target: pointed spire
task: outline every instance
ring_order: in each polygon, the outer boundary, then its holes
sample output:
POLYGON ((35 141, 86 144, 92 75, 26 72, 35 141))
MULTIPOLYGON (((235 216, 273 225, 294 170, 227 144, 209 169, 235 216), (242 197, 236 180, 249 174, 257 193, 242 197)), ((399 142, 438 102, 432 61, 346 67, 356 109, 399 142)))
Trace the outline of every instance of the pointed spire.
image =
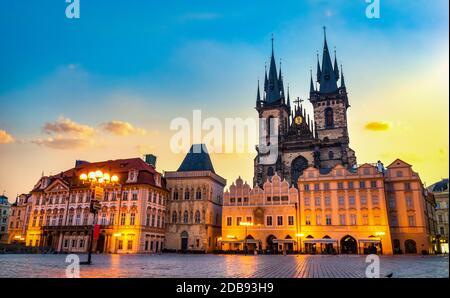
POLYGON ((267 63, 265 63, 265 76, 264 87, 264 91, 267 92, 268 79, 267 76, 267 63))
POLYGON ((257 93, 256 106, 259 107, 261 106, 261 102, 260 89, 259 79, 258 78, 257 89, 257 93))
POLYGON ((319 82, 320 82, 321 73, 321 69, 319 59, 319 54, 317 50, 317 68, 316 77, 317 75, 316 81, 319 82))
POLYGON ((335 75, 336 80, 339 80, 339 68, 337 62, 336 47, 334 47, 334 53, 335 57, 334 62, 334 67, 333 67, 335 75))
POLYGON ((284 86, 282 72, 281 68, 282 62, 281 64, 281 60, 280 58, 279 71, 279 77, 278 79, 281 92, 281 97, 283 100, 283 104, 284 102, 285 97, 284 90, 284 86))
POLYGON ((340 87, 342 88, 346 88, 345 83, 343 70, 342 63, 341 65, 341 76, 340 87))
POLYGON ((290 112, 291 107, 290 102, 290 88, 288 83, 287 92, 287 106, 290 112))
POLYGON ((322 67, 320 79, 320 93, 331 93, 337 91, 337 82, 335 74, 333 68, 329 51, 326 38, 326 27, 322 27, 324 28, 324 44, 322 60, 322 67))
POLYGON ((277 102, 281 99, 281 95, 279 83, 276 66, 274 53, 273 44, 273 36, 272 39, 272 53, 271 57, 270 62, 268 77, 268 84, 266 94, 267 92, 267 96, 266 100, 268 104, 277 102))
POLYGON ((311 76, 310 83, 310 93, 313 93, 315 91, 313 82, 312 71, 312 67, 310 70, 310 78, 311 76))

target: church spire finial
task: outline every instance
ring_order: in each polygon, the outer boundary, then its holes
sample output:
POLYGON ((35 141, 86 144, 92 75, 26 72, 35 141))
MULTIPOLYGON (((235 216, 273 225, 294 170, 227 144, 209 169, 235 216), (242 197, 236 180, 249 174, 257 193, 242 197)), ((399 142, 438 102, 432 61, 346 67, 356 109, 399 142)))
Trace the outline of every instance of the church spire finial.
POLYGON ((341 83, 340 87, 342 88, 346 88, 345 84, 344 75, 342 64, 341 65, 341 83))
POLYGON ((320 83, 321 72, 321 68, 319 60, 319 52, 317 49, 317 68, 316 77, 317 75, 316 81, 320 83))
POLYGON ((324 43, 322 59, 322 66, 320 79, 319 84, 320 82, 320 88, 319 92, 324 93, 332 93, 337 91, 337 82, 335 70, 333 69, 333 65, 327 43, 325 26, 324 28, 324 43))
POLYGON ((337 61, 336 48, 335 46, 334 49, 334 57, 335 55, 334 64, 334 71, 336 80, 339 80, 339 69, 337 61))

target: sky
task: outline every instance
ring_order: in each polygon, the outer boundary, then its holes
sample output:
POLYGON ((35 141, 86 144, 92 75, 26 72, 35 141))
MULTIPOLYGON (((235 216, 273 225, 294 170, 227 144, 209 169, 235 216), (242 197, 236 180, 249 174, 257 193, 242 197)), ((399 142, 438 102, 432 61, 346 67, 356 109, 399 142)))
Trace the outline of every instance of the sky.
MULTIPOLYGON (((380 0, 380 18, 366 18, 366 0, 288 0, 282 1, 254 0, 128 1, 80 0, 80 19, 67 19, 65 12, 67 4, 62 0, 0 1, 0 193, 5 193, 12 202, 17 194, 29 192, 42 174, 55 174, 72 167, 77 159, 95 161, 142 156, 145 152, 156 154, 158 171, 176 170, 184 157, 184 153, 175 153, 170 148, 170 140, 176 132, 170 129, 170 122, 180 116, 192 120, 193 110, 201 110, 203 118, 214 117, 223 122, 225 118, 258 119, 255 107, 257 80, 264 77, 264 66, 270 58, 272 34, 277 62, 281 60, 285 83, 290 85, 291 98, 308 99, 310 68, 315 68, 317 52, 323 48, 323 26, 327 26, 327 37, 329 48, 336 48, 338 63, 342 63, 349 97, 348 120, 351 146, 356 152, 358 163, 382 161, 387 165, 398 157, 411 164, 427 185, 448 176, 449 118, 448 1, 380 0)), ((254 150, 242 153, 214 153, 212 158, 216 172, 227 179, 228 185, 239 176, 252 182, 254 150)), ((306 110, 312 111, 311 104, 305 101, 306 110)))

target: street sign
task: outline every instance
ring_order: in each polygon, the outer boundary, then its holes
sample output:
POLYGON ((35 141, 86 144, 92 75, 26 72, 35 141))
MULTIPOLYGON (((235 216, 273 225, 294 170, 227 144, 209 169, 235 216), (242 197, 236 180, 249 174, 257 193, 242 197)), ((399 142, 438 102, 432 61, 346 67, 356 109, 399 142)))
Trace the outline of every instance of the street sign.
POLYGON ((90 205, 91 213, 96 213, 97 211, 101 209, 101 204, 100 202, 96 200, 92 200, 90 205))
POLYGON ((96 186, 95 185, 94 192, 94 200, 101 201, 103 200, 104 196, 104 189, 102 187, 96 186))

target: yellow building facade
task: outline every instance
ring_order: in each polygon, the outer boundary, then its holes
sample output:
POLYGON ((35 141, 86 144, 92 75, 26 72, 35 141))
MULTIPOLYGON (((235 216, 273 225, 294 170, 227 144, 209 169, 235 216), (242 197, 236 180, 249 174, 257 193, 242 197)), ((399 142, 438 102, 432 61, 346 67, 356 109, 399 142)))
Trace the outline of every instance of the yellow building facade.
POLYGON ((296 235, 298 232, 298 191, 285 180, 282 181, 279 176, 275 174, 270 181, 266 181, 261 189, 257 186, 253 189, 239 177, 224 194, 224 200, 222 222, 222 238, 220 242, 220 249, 226 251, 247 251, 251 252, 260 251, 271 253, 286 251, 288 252, 297 250, 297 244, 296 235))

